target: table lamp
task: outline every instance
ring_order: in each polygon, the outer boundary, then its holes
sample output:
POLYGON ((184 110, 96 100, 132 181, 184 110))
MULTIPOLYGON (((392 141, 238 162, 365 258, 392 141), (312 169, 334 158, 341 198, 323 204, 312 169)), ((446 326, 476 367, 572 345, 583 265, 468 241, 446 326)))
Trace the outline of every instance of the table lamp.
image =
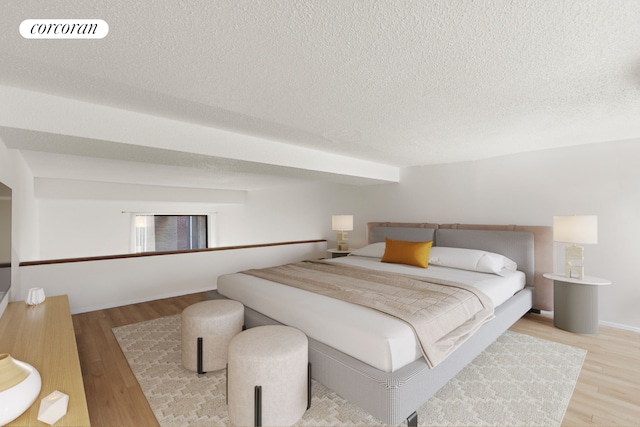
POLYGON ((353 215, 332 215, 332 230, 337 232, 337 242, 339 251, 348 251, 348 244, 347 231, 353 231, 353 215))
POLYGON ((565 252, 565 276, 571 278, 582 280, 584 276, 583 256, 584 248, 576 244, 597 244, 597 216, 581 216, 574 215, 570 216, 553 216, 553 240, 557 242, 570 243, 571 245, 566 247, 565 252))

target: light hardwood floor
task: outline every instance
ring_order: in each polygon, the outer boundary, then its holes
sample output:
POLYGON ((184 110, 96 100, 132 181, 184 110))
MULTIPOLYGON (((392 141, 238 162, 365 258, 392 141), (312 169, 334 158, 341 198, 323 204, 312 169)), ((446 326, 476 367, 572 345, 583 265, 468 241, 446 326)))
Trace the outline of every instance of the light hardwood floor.
POLYGON ((598 336, 590 336, 575 334, 555 328, 552 318, 541 315, 529 314, 518 321, 510 330, 588 350, 585 361, 562 425, 571 426, 640 426, 640 333, 600 326, 598 336))
MULTIPOLYGON (((204 300, 204 293, 195 294, 74 315, 73 320, 91 421, 93 427, 140 426, 159 426, 111 330, 114 327, 181 313, 183 309, 192 304, 204 300)), ((599 336, 586 336, 569 333, 553 327, 552 319, 541 315, 530 314, 518 321, 511 329, 518 332, 586 349, 588 353, 573 396, 563 422, 567 426, 605 425, 610 426, 640 426, 640 334, 601 326, 599 336)))

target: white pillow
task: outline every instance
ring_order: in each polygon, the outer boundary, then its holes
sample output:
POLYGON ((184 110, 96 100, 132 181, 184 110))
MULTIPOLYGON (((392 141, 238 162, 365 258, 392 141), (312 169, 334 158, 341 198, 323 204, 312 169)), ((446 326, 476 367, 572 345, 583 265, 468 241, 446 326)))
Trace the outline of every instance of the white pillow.
POLYGON ((435 246, 431 248, 429 259, 429 264, 440 266, 495 274, 505 276, 517 270, 517 263, 502 255, 481 250, 435 246))
POLYGON ((355 250, 351 251, 350 255, 355 256, 382 258, 384 254, 385 250, 385 242, 377 242, 379 243, 374 243, 355 250))

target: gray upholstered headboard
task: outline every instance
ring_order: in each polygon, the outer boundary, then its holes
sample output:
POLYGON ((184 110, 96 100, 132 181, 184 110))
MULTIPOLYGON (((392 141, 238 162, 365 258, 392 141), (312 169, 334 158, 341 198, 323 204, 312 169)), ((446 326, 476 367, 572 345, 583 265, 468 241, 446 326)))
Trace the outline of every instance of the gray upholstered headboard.
POLYGON ((433 241, 435 246, 457 247, 461 248, 480 249, 501 254, 515 261, 518 265, 518 269, 525 273, 527 285, 535 286, 534 308, 541 310, 553 310, 553 294, 552 283, 542 276, 545 272, 553 271, 553 260, 552 227, 539 226, 448 224, 444 225, 429 223, 368 223, 368 243, 380 242, 387 238, 412 241, 433 241))
POLYGON ((369 243, 384 242, 386 237, 396 240, 400 240, 416 242, 433 241, 435 238, 435 234, 436 228, 419 228, 399 227, 382 226, 378 227, 373 227, 369 229, 369 235, 368 237, 369 243))
POLYGON ((524 272, 526 276, 526 284, 530 286, 534 285, 535 260, 534 253, 534 245, 533 234, 529 232, 521 231, 479 230, 449 229, 437 229, 434 242, 435 246, 451 247, 473 249, 478 249, 501 254, 516 262, 519 270, 524 272))

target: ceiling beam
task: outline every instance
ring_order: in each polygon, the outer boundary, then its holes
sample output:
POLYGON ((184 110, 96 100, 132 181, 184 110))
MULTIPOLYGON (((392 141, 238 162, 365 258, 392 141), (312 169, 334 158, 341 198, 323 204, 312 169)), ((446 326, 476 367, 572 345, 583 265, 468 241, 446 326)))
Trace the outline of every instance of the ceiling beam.
POLYGON ((108 141, 164 150, 168 150, 279 167, 301 169, 333 175, 341 175, 379 182, 399 182, 400 171, 397 167, 311 149, 281 142, 167 118, 36 92, 0 85, 0 126, 64 135, 86 139, 108 141))

